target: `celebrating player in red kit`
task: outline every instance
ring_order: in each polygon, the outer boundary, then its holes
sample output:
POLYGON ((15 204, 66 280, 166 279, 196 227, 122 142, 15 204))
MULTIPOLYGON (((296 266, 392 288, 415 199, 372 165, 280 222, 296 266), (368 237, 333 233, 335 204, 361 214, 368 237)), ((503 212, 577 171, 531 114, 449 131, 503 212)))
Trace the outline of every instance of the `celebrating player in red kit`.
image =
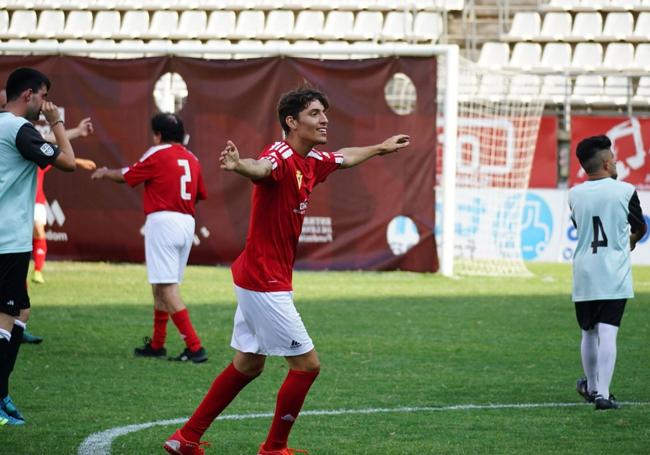
POLYGON ((144 347, 134 349, 134 355, 142 357, 166 357, 165 345, 167 323, 170 316, 186 344, 186 349, 179 355, 170 359, 198 363, 207 361, 207 355, 191 323, 188 311, 180 296, 179 284, 182 280, 194 237, 195 222, 194 217, 196 203, 207 197, 200 165, 198 159, 182 145, 185 133, 182 121, 176 114, 158 114, 151 119, 154 145, 134 165, 121 169, 100 168, 92 174, 93 179, 107 179, 120 183, 126 182, 132 187, 144 182, 144 210, 146 215, 145 232, 145 256, 149 281, 152 285, 154 300, 154 323, 153 338, 145 337, 144 347))
POLYGON ((188 422, 165 442, 164 448, 170 453, 179 455, 197 455, 205 453, 200 438, 214 420, 246 385, 262 372, 267 355, 282 356, 288 361, 289 372, 278 393, 275 413, 267 439, 259 448, 258 455, 289 455, 296 452, 287 447, 289 433, 301 409, 307 393, 319 373, 320 363, 312 341, 293 303, 292 272, 298 241, 310 194, 316 185, 325 181, 329 174, 340 168, 352 167, 374 156, 395 152, 409 145, 410 136, 396 135, 374 146, 344 148, 335 153, 317 151, 312 147, 327 143, 328 120, 326 116, 328 101, 324 94, 307 86, 287 93, 281 97, 278 107, 279 120, 287 138, 266 147, 257 160, 240 158, 236 145, 229 141, 221 155, 221 168, 251 179, 254 184, 250 224, 245 248, 232 267, 237 303, 231 346, 236 350, 232 363, 216 378, 207 394, 188 422))

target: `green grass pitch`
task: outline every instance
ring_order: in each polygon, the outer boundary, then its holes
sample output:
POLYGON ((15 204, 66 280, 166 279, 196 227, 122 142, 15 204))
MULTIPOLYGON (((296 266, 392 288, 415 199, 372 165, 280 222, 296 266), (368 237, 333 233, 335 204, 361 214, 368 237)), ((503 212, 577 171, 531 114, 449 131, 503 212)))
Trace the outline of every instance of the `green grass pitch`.
MULTIPOLYGON (((325 410, 503 404, 577 403, 568 407, 436 410, 336 415, 302 415, 291 434, 290 446, 309 450, 310 455, 347 454, 650 454, 650 267, 634 267, 636 299, 629 303, 619 336, 618 360, 612 387, 619 401, 647 403, 625 406, 620 411, 598 412, 580 402, 573 385, 580 375, 579 334, 570 297, 571 277, 569 265, 532 265, 533 279, 464 278, 453 280, 427 274, 351 272, 295 272, 295 302, 319 351, 323 370, 306 401, 304 410, 325 410)), ((11 394, 28 421, 23 427, 0 427, 0 453, 8 455, 73 455, 88 435, 121 426, 186 417, 192 412, 215 377, 231 359, 230 338, 235 302, 228 268, 189 267, 181 290, 196 328, 211 358, 206 364, 197 365, 133 358, 132 351, 151 330, 152 301, 143 265, 49 262, 45 268, 46 285, 30 287, 33 307, 29 330, 46 338, 42 345, 23 345, 12 380, 11 394)), ((203 438, 212 443, 206 454, 255 454, 271 423, 268 418, 216 421, 203 438)), ((286 373, 285 360, 271 357, 262 376, 246 387, 225 414, 272 413, 276 392, 286 373)), ((110 452, 115 455, 162 454, 163 442, 176 425, 156 426, 114 439, 110 452)), ((177 354, 184 346, 170 322, 167 347, 170 354, 177 354)))

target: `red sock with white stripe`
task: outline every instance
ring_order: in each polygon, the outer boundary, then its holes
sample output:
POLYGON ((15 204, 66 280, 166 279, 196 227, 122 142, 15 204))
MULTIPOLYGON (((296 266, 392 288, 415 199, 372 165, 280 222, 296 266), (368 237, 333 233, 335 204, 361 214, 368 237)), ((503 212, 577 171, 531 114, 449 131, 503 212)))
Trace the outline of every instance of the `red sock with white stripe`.
POLYGON ((45 238, 33 238, 33 247, 34 269, 36 271, 42 271, 46 259, 47 249, 47 242, 45 238))
POLYGON ((151 343, 151 349, 159 349, 163 347, 165 343, 166 337, 166 333, 167 325, 169 318, 169 314, 165 311, 154 309, 154 322, 153 335, 151 343))
POLYGON ((264 450, 279 450, 287 447, 288 437, 294 422, 297 418, 309 390, 319 373, 319 371, 299 371, 290 369, 288 374, 278 393, 276 407, 272 425, 264 445, 264 450))
POLYGON ((187 308, 186 308, 171 315, 172 320, 177 328, 187 347, 190 351, 195 352, 201 347, 201 343, 192 325, 187 308))
POLYGON ((198 443, 201 437, 207 429, 220 413, 224 410, 243 388, 258 376, 247 376, 237 370, 231 362, 213 382, 208 392, 198 407, 190 418, 181 429, 182 436, 188 440, 198 443))

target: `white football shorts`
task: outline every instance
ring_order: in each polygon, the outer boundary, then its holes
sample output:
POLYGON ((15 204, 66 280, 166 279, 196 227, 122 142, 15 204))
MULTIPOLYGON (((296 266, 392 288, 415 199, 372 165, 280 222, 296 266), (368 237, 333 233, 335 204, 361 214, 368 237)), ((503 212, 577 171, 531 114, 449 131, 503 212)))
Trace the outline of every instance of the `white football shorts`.
POLYGON ((44 204, 40 203, 35 203, 34 210, 34 222, 41 225, 45 226, 47 223, 47 219, 46 208, 44 204))
POLYGON ((279 292, 257 292, 241 288, 235 285, 235 292, 238 304, 234 319, 234 325, 231 346, 238 351, 263 355, 288 357, 304 354, 312 350, 314 346, 298 313, 293 302, 293 293, 289 291, 279 292))
POLYGON ((191 215, 169 211, 153 212, 147 216, 145 227, 145 255, 149 284, 164 284, 181 283, 194 238, 195 220, 191 215))

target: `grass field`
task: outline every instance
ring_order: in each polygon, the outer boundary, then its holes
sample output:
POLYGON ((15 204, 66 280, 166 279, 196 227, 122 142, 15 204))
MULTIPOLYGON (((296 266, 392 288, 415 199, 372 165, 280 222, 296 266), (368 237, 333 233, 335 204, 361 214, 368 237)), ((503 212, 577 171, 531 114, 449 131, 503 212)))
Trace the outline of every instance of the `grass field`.
MULTIPOLYGON (((294 278, 296 304, 316 344, 324 368, 307 399, 304 410, 349 410, 408 407, 425 408, 409 412, 379 412, 370 414, 302 415, 292 433, 289 445, 309 450, 311 455, 342 454, 650 454, 650 268, 634 268, 636 299, 629 303, 619 337, 619 355, 612 389, 620 401, 646 404, 628 404, 618 411, 598 412, 580 403, 573 384, 580 373, 579 334, 570 297, 570 267, 555 265, 533 265, 534 279, 447 278, 409 273, 297 272, 294 278), (535 404, 544 403, 576 403, 565 407, 470 409, 444 409, 452 405, 535 404)), ((217 374, 233 356, 229 343, 235 306, 229 271, 225 268, 189 267, 181 290, 211 360, 199 365, 133 358, 132 351, 151 330, 152 306, 144 266, 51 262, 46 267, 47 285, 31 287, 32 307, 31 332, 46 337, 42 346, 23 345, 12 380, 11 394, 28 421, 23 427, 0 427, 0 453, 7 455, 73 455, 89 434, 123 426, 189 416, 217 374)), ((266 434, 271 418, 217 421, 204 436, 212 445, 207 454, 254 454, 266 434)), ((272 413, 276 391, 287 372, 283 359, 269 359, 265 373, 242 392, 225 414, 272 413)), ((177 425, 159 425, 114 439, 110 454, 164 454, 160 446, 177 425)), ((167 347, 172 355, 184 347, 171 324, 167 347)))

